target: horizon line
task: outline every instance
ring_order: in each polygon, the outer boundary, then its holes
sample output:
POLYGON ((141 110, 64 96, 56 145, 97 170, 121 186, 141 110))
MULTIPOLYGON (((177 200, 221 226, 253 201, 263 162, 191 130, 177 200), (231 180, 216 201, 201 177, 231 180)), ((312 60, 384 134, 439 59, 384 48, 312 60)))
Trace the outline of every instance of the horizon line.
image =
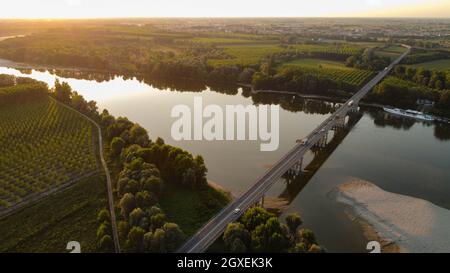
POLYGON ((434 17, 430 16, 151 16, 147 17, 139 16, 133 16, 117 17, 111 16, 113 17, 35 17, 31 18, 19 17, 8 17, 0 18, 0 20, 96 20, 133 19, 450 19, 450 16, 447 17, 441 16, 434 17))

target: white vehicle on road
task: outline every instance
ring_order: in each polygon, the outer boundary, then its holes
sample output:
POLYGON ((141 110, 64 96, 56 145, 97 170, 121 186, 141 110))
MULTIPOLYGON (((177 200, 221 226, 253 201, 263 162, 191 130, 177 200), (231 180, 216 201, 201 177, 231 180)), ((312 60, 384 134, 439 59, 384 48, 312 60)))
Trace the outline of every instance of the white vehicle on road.
POLYGON ((300 145, 304 146, 308 144, 308 139, 306 138, 304 139, 299 139, 295 142, 302 144, 300 145))
POLYGON ((235 214, 239 214, 241 210, 240 208, 235 208, 237 209, 234 209, 233 213, 235 214))

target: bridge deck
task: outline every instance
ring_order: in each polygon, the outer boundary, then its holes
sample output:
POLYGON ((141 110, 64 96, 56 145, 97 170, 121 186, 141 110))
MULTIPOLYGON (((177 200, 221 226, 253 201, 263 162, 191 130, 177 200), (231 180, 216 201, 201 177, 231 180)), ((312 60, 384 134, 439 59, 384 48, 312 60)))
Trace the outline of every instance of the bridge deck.
POLYGON ((308 142, 304 145, 298 143, 279 160, 244 193, 223 209, 182 246, 177 252, 180 253, 199 253, 205 251, 223 232, 229 223, 237 220, 241 215, 261 198, 267 190, 303 156, 312 147, 335 125, 338 117, 345 116, 352 106, 358 105, 359 101, 377 84, 387 75, 389 74, 393 67, 401 61, 409 52, 410 48, 406 47, 409 49, 377 75, 349 99, 328 118, 324 121, 312 132, 307 136, 308 142), (239 213, 233 212, 237 208, 241 209, 239 213), (352 100, 354 105, 349 105, 352 100))

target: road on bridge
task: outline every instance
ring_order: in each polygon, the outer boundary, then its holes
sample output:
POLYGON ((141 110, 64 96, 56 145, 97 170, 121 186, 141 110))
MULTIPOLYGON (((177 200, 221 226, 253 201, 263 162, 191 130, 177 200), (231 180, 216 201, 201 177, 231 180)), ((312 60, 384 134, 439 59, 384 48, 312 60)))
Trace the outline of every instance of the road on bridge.
POLYGON ((361 99, 377 84, 386 76, 389 74, 393 67, 397 64, 410 52, 410 46, 405 46, 408 50, 390 64, 390 65, 380 72, 370 81, 349 99, 328 118, 323 122, 305 138, 309 140, 305 143, 298 143, 286 154, 278 161, 244 193, 223 209, 212 219, 206 224, 180 248, 176 251, 179 253, 200 253, 205 251, 224 231, 229 223, 237 220, 241 215, 261 198, 283 174, 287 172, 303 155, 328 133, 336 123, 336 119, 340 117, 344 117, 351 108, 358 104, 361 99))

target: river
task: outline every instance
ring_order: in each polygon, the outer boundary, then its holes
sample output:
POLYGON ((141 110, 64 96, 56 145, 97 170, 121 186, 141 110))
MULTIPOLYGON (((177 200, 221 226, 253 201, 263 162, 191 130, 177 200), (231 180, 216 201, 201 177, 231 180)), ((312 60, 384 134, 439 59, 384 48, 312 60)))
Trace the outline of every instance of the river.
MULTIPOLYGON (((95 77, 87 73, 68 72, 59 76, 46 70, 18 70, 0 65, 0 73, 31 77, 46 82, 52 86, 56 78, 67 82, 88 100, 96 100, 100 109, 107 108, 114 116, 125 116, 146 128, 151 138, 161 137, 169 144, 179 146, 195 154, 201 154, 205 159, 208 169, 208 179, 232 191, 234 195, 238 195, 251 185, 256 178, 293 146, 296 140, 309 133, 337 107, 336 103, 308 100, 286 95, 253 95, 239 88, 225 88, 218 91, 213 88, 174 89, 158 87, 137 79, 118 76, 95 77), (280 147, 274 152, 260 152, 259 141, 176 141, 172 139, 170 130, 175 119, 170 117, 171 109, 177 104, 193 105, 193 98, 201 95, 204 104, 230 105, 269 104, 280 104, 280 147)), ((348 218, 343 206, 330 199, 327 195, 335 186, 352 178, 357 178, 369 181, 388 191, 421 198, 450 210, 450 126, 423 123, 408 119, 395 117, 374 108, 363 108, 357 122, 346 136, 334 143, 333 150, 321 152, 312 163, 316 166, 307 168, 309 174, 293 180, 287 185, 286 180, 281 180, 268 193, 269 197, 283 198, 288 203, 283 215, 295 211, 300 213, 307 227, 314 231, 320 243, 331 252, 364 252, 367 241, 359 225, 348 218)), ((313 155, 312 151, 306 161, 311 162, 313 155)))

